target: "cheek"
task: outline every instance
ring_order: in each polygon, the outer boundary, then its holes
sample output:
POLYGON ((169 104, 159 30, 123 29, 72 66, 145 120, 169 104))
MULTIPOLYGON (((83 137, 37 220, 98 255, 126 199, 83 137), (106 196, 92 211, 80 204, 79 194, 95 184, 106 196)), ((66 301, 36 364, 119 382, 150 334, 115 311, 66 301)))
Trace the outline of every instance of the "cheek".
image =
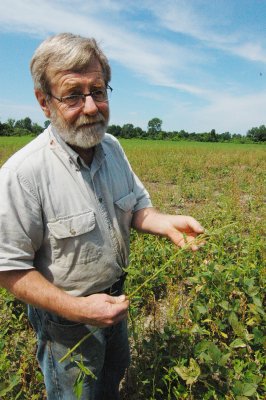
POLYGON ((67 113, 64 113, 63 118, 67 123, 71 124, 75 122, 78 118, 80 115, 80 110, 76 110, 78 111, 70 111, 72 112, 68 111, 67 113))
POLYGON ((109 104, 107 103, 105 103, 101 105, 98 108, 99 112, 101 113, 106 121, 108 121, 109 117, 109 104))

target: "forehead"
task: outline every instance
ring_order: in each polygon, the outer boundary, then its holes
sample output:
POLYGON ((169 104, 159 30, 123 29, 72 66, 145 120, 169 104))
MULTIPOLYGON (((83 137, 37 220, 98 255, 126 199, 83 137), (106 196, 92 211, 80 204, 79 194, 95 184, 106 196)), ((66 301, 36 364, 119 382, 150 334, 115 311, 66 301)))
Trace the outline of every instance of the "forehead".
POLYGON ((104 83, 105 82, 102 67, 98 60, 94 59, 82 72, 76 72, 71 70, 63 71, 53 71, 55 72, 50 71, 49 77, 51 88, 57 88, 70 86, 77 85, 88 85, 97 81, 104 83))

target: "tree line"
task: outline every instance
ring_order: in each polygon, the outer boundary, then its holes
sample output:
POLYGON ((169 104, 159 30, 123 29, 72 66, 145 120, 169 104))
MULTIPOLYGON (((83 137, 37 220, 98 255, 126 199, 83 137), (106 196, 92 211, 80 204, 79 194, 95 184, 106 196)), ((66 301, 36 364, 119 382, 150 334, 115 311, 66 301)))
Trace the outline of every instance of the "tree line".
POLYGON ((162 120, 158 118, 153 118, 148 123, 146 131, 129 123, 122 126, 116 125, 110 125, 106 131, 119 138, 138 138, 143 139, 166 140, 173 140, 177 141, 184 140, 204 142, 238 142, 243 143, 258 142, 262 142, 266 141, 266 126, 262 125, 259 127, 255 127, 248 130, 246 135, 227 132, 221 133, 217 133, 215 128, 208 132, 198 133, 194 132, 190 133, 184 130, 176 131, 164 131, 162 128, 162 120))
MULTIPOLYGON (((253 142, 257 143, 266 141, 266 126, 262 125, 258 127, 254 127, 248 130, 246 135, 242 135, 228 132, 218 133, 213 128, 210 132, 196 133, 195 132, 189 133, 184 130, 176 131, 164 131, 162 128, 162 120, 156 117, 149 120, 146 131, 139 127, 135 127, 132 123, 127 123, 122 126, 118 125, 109 125, 107 132, 119 138, 135 138, 142 139, 165 140, 171 140, 178 141, 183 140, 205 142, 233 142, 248 143, 253 142)), ((0 122, 0 136, 11 136, 38 135, 49 125, 50 121, 48 120, 44 122, 44 126, 35 123, 28 117, 19 120, 9 119, 3 123, 0 122)))
POLYGON ((17 120, 9 118, 6 122, 2 123, 0 120, 0 136, 12 136, 37 135, 39 134, 49 125, 50 121, 45 121, 44 126, 40 126, 39 124, 32 122, 32 120, 28 117, 24 118, 16 121, 17 120))

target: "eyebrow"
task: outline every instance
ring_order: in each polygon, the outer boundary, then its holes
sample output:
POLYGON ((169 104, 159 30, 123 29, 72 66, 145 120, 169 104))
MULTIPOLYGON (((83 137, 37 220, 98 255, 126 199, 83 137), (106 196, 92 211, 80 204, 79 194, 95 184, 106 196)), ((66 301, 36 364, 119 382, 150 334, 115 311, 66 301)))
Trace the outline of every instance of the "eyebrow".
MULTIPOLYGON (((77 82, 78 83, 70 83, 65 85, 62 89, 63 92, 69 92, 73 90, 80 90, 82 93, 83 89, 83 85, 82 84, 77 82)), ((98 81, 94 82, 90 85, 89 85, 92 89, 95 88, 101 88, 106 86, 106 84, 104 81, 96 80, 98 81)))

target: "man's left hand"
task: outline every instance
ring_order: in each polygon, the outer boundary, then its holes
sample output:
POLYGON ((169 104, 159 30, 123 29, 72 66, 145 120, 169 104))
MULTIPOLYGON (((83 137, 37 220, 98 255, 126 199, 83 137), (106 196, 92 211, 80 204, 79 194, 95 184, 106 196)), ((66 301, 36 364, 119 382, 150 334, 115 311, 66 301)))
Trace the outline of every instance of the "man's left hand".
POLYGON ((140 231, 157 235, 164 236, 170 239, 173 243, 182 248, 187 246, 194 251, 198 250, 199 245, 195 243, 195 239, 198 235, 203 233, 204 229, 199 222, 190 216, 175 215, 163 214, 158 212, 153 208, 145 208, 147 209, 142 209, 134 213, 132 223, 132 227, 140 231))

